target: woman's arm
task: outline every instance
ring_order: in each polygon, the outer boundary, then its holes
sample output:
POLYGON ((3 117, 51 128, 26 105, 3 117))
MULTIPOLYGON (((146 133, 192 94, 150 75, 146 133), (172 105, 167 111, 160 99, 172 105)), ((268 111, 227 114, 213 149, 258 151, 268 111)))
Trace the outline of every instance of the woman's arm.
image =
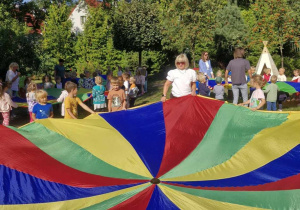
POLYGON ((196 96, 196 83, 194 82, 192 82, 192 87, 191 85, 192 91, 191 95, 194 96, 196 96))
POLYGON ((171 81, 167 80, 166 81, 164 85, 163 92, 163 96, 161 97, 161 101, 164 102, 166 101, 166 95, 170 86, 172 83, 171 81))

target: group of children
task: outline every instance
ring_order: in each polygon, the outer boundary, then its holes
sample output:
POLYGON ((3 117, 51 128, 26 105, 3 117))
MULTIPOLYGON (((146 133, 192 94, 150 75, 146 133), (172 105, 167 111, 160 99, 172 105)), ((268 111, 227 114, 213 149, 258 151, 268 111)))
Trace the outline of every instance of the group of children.
MULTIPOLYGON (((271 69, 267 68, 264 69, 264 73, 262 76, 255 73, 255 67, 251 67, 252 80, 248 75, 247 79, 250 83, 250 98, 248 101, 238 104, 241 105, 246 105, 250 107, 253 111, 258 109, 262 109, 266 102, 267 104, 267 110, 272 111, 277 111, 277 101, 278 103, 278 111, 282 111, 282 103, 289 98, 289 94, 280 90, 276 84, 276 82, 287 81, 284 68, 279 68, 279 76, 273 75, 271 77, 271 69), (268 96, 265 100, 265 93, 268 96), (266 87, 267 82, 271 83, 267 85, 266 87), (262 88, 266 86, 263 91, 262 88)), ((211 91, 209 87, 207 82, 208 78, 202 73, 198 73, 196 85, 198 94, 209 97, 211 91)), ((215 94, 215 98, 219 100, 224 100, 224 87, 222 84, 222 72, 218 71, 215 78, 216 84, 213 88, 213 93, 215 94)), ((294 73, 294 77, 292 79, 293 82, 300 82, 300 70, 296 69, 293 73, 294 73)), ((300 98, 296 93, 293 98, 300 98)))
MULTIPOLYGON (((77 106, 80 105, 85 110, 91 113, 104 111, 108 103, 108 111, 112 112, 121 110, 125 110, 130 107, 133 107, 139 92, 139 89, 136 84, 136 79, 125 72, 119 77, 108 76, 108 81, 109 87, 102 85, 103 80, 101 76, 92 75, 96 77, 90 79, 93 81, 92 93, 93 99, 93 105, 94 111, 92 110, 86 105, 76 96, 77 94, 78 80, 75 80, 74 74, 69 80, 67 76, 62 83, 60 76, 56 78, 56 84, 53 84, 49 75, 45 75, 42 79, 42 84, 39 86, 28 77, 25 78, 24 85, 25 92, 24 97, 26 97, 30 119, 30 123, 37 119, 53 118, 53 108, 52 104, 47 102, 48 95, 46 89, 53 88, 62 89, 61 95, 58 97, 57 101, 62 103, 61 108, 61 114, 66 119, 76 119, 78 116, 78 111, 77 106), (106 101, 105 92, 107 89, 109 92, 106 101)), ((3 83, 0 80, 0 111, 3 117, 3 125, 9 126, 10 116, 10 112, 13 106, 15 109, 18 105, 12 101, 12 97, 8 94, 9 90, 9 83, 3 83)), ((83 83, 92 83, 85 79, 83 83)), ((89 76, 89 72, 86 71, 84 75, 89 76)))

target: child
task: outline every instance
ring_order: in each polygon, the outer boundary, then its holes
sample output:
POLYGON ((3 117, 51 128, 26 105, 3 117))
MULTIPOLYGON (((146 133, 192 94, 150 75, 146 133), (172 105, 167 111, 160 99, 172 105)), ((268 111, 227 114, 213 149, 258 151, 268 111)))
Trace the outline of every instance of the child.
POLYGON ((199 94, 205 96, 207 96, 208 98, 210 91, 206 84, 206 76, 202 74, 200 74, 198 75, 199 85, 199 94))
POLYGON ((64 89, 57 100, 57 102, 61 102, 62 103, 61 106, 61 116, 65 116, 65 106, 64 101, 67 96, 68 96, 68 91, 67 93, 66 86, 72 81, 67 81, 65 85, 65 91, 64 89))
MULTIPOLYGON (((252 66, 250 68, 250 72, 251 76, 252 76, 256 75, 256 67, 252 66)), ((250 82, 250 75, 246 76, 247 78, 247 82, 250 82)), ((250 93, 250 95, 251 95, 251 94, 250 93)))
POLYGON ((134 107, 134 104, 137 97, 138 91, 139 91, 135 83, 135 79, 134 77, 130 77, 129 81, 130 85, 130 87, 128 93, 129 103, 129 107, 134 107))
POLYGON ((95 111, 102 111, 106 106, 104 92, 105 92, 105 88, 102 84, 102 78, 100 76, 96 76, 95 78, 95 82, 96 84, 93 88, 92 92, 94 108, 95 111))
POLYGON ((3 119, 3 123, 1 123, 5 126, 9 126, 10 116, 10 112, 12 109, 12 107, 17 108, 17 104, 16 104, 12 101, 10 96, 6 92, 8 88, 8 83, 2 83, 2 85, 0 85, 0 112, 2 113, 3 119))
POLYGON ((118 76, 119 86, 121 90, 122 88, 125 92, 125 88, 123 78, 122 76, 118 76))
POLYGON ((90 76, 90 72, 86 70, 84 73, 85 73, 85 77, 86 77, 84 80, 84 86, 82 86, 86 89, 92 89, 95 84, 92 77, 91 79, 90 76))
POLYGON ((142 68, 140 67, 139 67, 136 72, 136 77, 135 75, 136 83, 137 88, 138 86, 139 92, 139 93, 137 94, 142 95, 144 94, 144 92, 145 76, 141 74, 141 72, 142 68))
POLYGON ((80 79, 78 81, 78 88, 83 88, 84 84, 85 75, 84 74, 80 74, 80 79))
POLYGON ((36 119, 41 119, 52 118, 53 116, 53 109, 52 104, 48 103, 47 102, 47 97, 48 95, 46 91, 44 90, 37 90, 36 93, 36 99, 38 103, 35 105, 34 106, 32 112, 32 118, 35 122, 36 119))
POLYGON ((29 77, 27 76, 24 81, 24 88, 26 92, 28 87, 28 86, 31 82, 32 81, 31 77, 29 77))
POLYGON ((114 77, 112 77, 110 82, 112 87, 112 88, 109 92, 107 99, 108 99, 108 112, 113 112, 121 110, 126 110, 126 107, 125 94, 124 90, 120 89, 119 84, 118 78, 114 77))
POLYGON ((294 75, 293 79, 292 77, 292 82, 300 82, 300 69, 297 69, 293 71, 294 75))
POLYGON ((250 85, 256 89, 252 94, 250 99, 248 101, 238 104, 241 105, 245 105, 250 104, 249 106, 253 112, 259 109, 262 109, 266 101, 265 102, 265 97, 264 93, 261 89, 265 84, 266 82, 261 75, 254 75, 250 81, 250 85))
POLYGON ((92 114, 94 114, 94 111, 93 111, 87 106, 76 96, 77 94, 77 86, 75 83, 71 82, 69 83, 67 83, 65 88, 67 89, 68 95, 65 99, 65 114, 64 119, 77 119, 78 117, 78 108, 77 110, 78 104, 84 109, 92 114))
POLYGON ((263 80, 266 80, 264 81, 269 82, 270 81, 271 73, 271 69, 270 68, 266 68, 264 69, 263 80))
POLYGON ((279 74, 277 78, 277 81, 287 81, 287 79, 284 73, 285 73, 285 69, 284 68, 280 68, 279 70, 279 74))
POLYGON ((220 70, 219 69, 216 73, 216 77, 221 77, 222 79, 222 71, 220 70))
POLYGON ((128 95, 130 86, 130 81, 129 83, 130 75, 127 73, 123 73, 122 75, 124 83, 123 84, 124 88, 125 86, 125 94, 127 107, 128 109, 129 103, 129 99, 128 95))
POLYGON ((78 86, 77 75, 78 74, 74 71, 72 71, 71 73, 70 71, 71 79, 70 81, 74 83, 78 86))
POLYGON ((27 89, 26 98, 28 105, 28 109, 30 118, 30 122, 33 122, 34 121, 32 117, 32 115, 33 107, 37 104, 35 94, 36 96, 37 86, 34 82, 32 82, 28 85, 27 89))
POLYGON ((111 85, 110 81, 112 77, 112 75, 110 74, 107 75, 106 89, 106 90, 110 91, 111 89, 111 85))
POLYGON ((276 75, 272 75, 271 78, 271 84, 267 86, 265 90, 262 92, 267 93, 267 110, 270 111, 275 111, 277 110, 276 105, 277 98, 277 94, 279 90, 278 86, 275 84, 277 81, 277 77, 276 75))
POLYGON ((51 76, 47 75, 45 75, 42 79, 43 84, 43 88, 46 89, 53 88, 53 85, 51 80, 51 76))
POLYGON ((61 77, 60 76, 56 76, 55 81, 56 81, 55 88, 60 89, 62 89, 63 88, 61 80, 61 77))
POLYGON ((217 85, 215 85, 213 91, 215 94, 215 99, 222 100, 224 100, 224 86, 222 86, 222 78, 217 76, 216 79, 216 81, 217 85))

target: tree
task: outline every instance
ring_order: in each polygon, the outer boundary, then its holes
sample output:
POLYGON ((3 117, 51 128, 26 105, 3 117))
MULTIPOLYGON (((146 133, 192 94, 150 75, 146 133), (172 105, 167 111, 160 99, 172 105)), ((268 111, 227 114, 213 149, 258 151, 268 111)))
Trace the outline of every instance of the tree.
POLYGON ((164 45, 164 49, 176 51, 181 52, 188 50, 192 55, 192 62, 195 66, 196 51, 197 51, 196 47, 203 49, 210 45, 213 45, 213 35, 215 27, 216 21, 216 12, 226 4, 226 0, 189 0, 187 1, 175 0, 170 3, 169 7, 165 7, 162 11, 161 21, 162 23, 162 32, 164 36, 162 43, 164 45))
POLYGON ((114 49, 112 45, 111 26, 111 20, 110 11, 103 8, 104 7, 99 6, 95 8, 90 7, 88 16, 84 27, 84 31, 80 36, 79 34, 78 42, 76 46, 76 52, 78 56, 78 61, 76 65, 79 70, 82 71, 86 68, 92 70, 103 68, 103 69, 112 64, 115 57, 118 52, 114 49))
POLYGON ((160 33, 159 18, 158 19, 159 11, 156 3, 151 3, 142 1, 134 0, 129 3, 125 1, 121 1, 116 8, 114 17, 113 34, 114 48, 121 50, 139 52, 139 65, 141 65, 142 55, 142 50, 161 50, 161 40, 162 38, 160 33))
POLYGON ((218 54, 217 58, 225 63, 231 59, 234 48, 239 47, 246 47, 246 27, 242 18, 240 10, 237 5, 236 1, 233 3, 228 2, 228 5, 219 11, 218 12, 216 19, 217 24, 215 32, 215 40, 218 52, 216 53, 218 54))
POLYGON ((66 60, 67 67, 71 67, 74 66, 75 59, 76 59, 74 50, 74 46, 76 42, 76 38, 74 34, 72 34, 71 29, 72 24, 68 17, 70 9, 64 1, 61 5, 53 4, 51 5, 48 11, 48 15, 46 17, 44 27, 44 31, 42 45, 43 53, 42 57, 49 59, 48 62, 47 68, 52 70, 54 65, 57 63, 59 58, 62 58, 66 60))
MULTIPOLYGON (((1 76, 3 76, 7 70, 10 63, 12 62, 16 62, 19 64, 21 72, 24 74, 26 70, 31 69, 37 68, 38 60, 35 55, 33 42, 35 38, 34 35, 28 34, 28 29, 23 21, 19 22, 18 18, 16 18, 16 12, 15 3, 18 1, 12 1, 6 0, 0 3, 0 49, 1 53, 0 66, 1 76)), ((22 3, 21 1, 18 2, 22 3)))
POLYGON ((253 15, 255 18, 256 24, 251 27, 249 39, 249 48, 257 51, 254 46, 259 46, 261 51, 262 41, 269 41, 268 46, 270 53, 274 52, 279 51, 281 56, 281 65, 283 68, 283 48, 285 44, 289 44, 291 41, 295 42, 299 41, 299 22, 297 22, 297 16, 299 12, 293 10, 289 4, 287 0, 257 0, 252 2, 250 9, 253 11, 253 15))

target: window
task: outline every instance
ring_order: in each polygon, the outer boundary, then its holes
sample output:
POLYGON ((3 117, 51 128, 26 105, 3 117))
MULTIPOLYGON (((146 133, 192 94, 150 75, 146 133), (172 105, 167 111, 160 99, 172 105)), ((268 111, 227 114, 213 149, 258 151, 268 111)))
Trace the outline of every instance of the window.
POLYGON ((86 21, 86 16, 82 16, 81 15, 80 20, 81 25, 85 25, 84 24, 86 21))

